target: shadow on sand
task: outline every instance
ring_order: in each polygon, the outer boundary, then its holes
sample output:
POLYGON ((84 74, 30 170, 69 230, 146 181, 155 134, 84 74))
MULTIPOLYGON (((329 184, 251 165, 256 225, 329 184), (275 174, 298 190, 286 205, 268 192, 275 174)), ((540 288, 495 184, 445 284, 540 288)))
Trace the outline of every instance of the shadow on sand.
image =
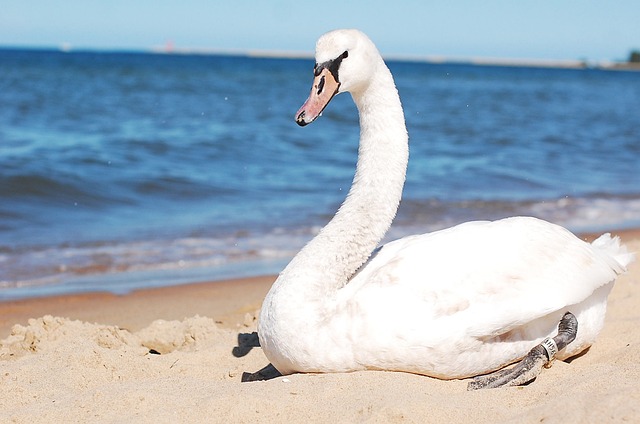
MULTIPOLYGON (((233 348, 232 355, 238 358, 246 356, 254 347, 260 347, 260 344, 257 332, 250 333, 238 333, 238 345, 233 348)), ((281 375, 273 365, 269 364, 267 366, 253 373, 243 372, 241 380, 243 382, 260 381, 269 380, 281 376, 281 375)))

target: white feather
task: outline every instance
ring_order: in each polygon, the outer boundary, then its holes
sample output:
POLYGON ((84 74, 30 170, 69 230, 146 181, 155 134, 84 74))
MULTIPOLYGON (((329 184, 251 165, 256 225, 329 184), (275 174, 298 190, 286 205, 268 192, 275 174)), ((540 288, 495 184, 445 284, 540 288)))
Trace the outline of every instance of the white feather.
POLYGON ((371 368, 404 371, 444 378, 462 378, 492 371, 521 358, 543 338, 555 335, 559 320, 566 311, 574 312, 579 322, 577 339, 557 356, 564 358, 580 352, 593 343, 603 324, 607 298, 616 277, 633 260, 617 239, 605 234, 589 245, 561 227, 535 218, 519 217, 492 222, 471 222, 429 234, 407 237, 387 244, 371 254, 388 229, 398 208, 408 160, 407 136, 401 104, 391 75, 372 42, 363 34, 352 29, 329 32, 318 41, 316 55, 319 63, 348 52, 339 69, 341 91, 350 91, 360 113, 361 136, 358 162, 353 185, 343 205, 329 224, 294 259, 281 274, 264 300, 258 328, 261 344, 268 359, 283 374, 295 372, 340 372, 371 368))

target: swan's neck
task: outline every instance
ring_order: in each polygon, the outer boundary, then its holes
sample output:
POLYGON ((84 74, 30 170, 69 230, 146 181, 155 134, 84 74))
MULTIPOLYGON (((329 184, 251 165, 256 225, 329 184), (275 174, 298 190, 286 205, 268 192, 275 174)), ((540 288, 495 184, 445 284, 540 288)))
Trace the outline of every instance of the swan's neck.
POLYGON ((334 217, 311 242, 304 247, 280 275, 276 284, 286 291, 289 305, 299 301, 302 306, 317 301, 329 301, 366 261, 387 232, 395 216, 400 200, 405 178, 408 159, 408 138, 401 103, 392 76, 383 62, 367 87, 352 94, 359 111, 361 132, 357 167, 352 186, 346 199, 334 217), (290 285, 291 291, 284 289, 290 285))

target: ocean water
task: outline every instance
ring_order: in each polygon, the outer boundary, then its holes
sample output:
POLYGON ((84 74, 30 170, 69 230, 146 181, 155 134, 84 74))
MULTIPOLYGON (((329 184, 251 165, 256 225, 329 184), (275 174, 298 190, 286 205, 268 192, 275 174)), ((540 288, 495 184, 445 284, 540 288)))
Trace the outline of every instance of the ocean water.
MULTIPOLYGON (((348 94, 336 97, 318 122, 301 129, 292 118, 310 91, 313 60, 228 56, 0 50, 0 299, 100 290, 123 293, 137 288, 276 272, 330 219, 349 189, 357 156, 358 114, 348 94)), ((576 231, 604 231, 640 226, 640 73, 597 70, 501 67, 390 61, 406 114, 411 156, 403 202, 387 239, 431 231, 470 220, 529 214, 558 223, 576 231)))

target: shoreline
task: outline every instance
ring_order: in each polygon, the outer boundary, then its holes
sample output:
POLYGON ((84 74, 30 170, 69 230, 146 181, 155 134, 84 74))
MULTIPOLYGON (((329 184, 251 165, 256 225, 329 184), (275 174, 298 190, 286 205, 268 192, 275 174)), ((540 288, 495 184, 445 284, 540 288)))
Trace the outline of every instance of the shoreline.
MULTIPOLYGON (((208 316, 214 319, 226 328, 235 328, 244 322, 245 314, 254 312, 259 309, 264 297, 278 275, 261 275, 255 276, 196 281, 180 284, 138 289, 122 294, 105 291, 95 291, 22 298, 0 301, 0 340, 7 336, 14 324, 26 325, 28 319, 45 315, 60 316, 87 321, 115 325, 135 331, 141 329, 153 319, 175 320, 195 315, 208 316), (163 305, 163 300, 173 298, 173 306, 169 308, 163 305)), ((640 228, 636 228, 610 232, 620 237, 624 244, 640 239, 640 228)), ((590 242, 607 231, 600 233, 582 233, 577 235, 580 239, 590 242)))
MULTIPOLYGON (((462 423, 635 422, 640 414, 640 331, 640 261, 635 261, 617 281, 609 297, 606 323, 595 344, 584 353, 566 362, 556 361, 529 385, 467 392, 467 380, 443 380, 399 372, 369 371, 329 374, 295 374, 263 381, 242 382, 242 373, 255 373, 269 362, 255 342, 258 310, 275 277, 269 276, 138 290, 126 295, 93 293, 26 299, 0 303, 0 385, 0 421, 19 423, 74 422, 320 422, 458 422, 462 423)), ((617 232, 630 251, 640 252, 640 230, 617 232)), ((583 234, 580 238, 593 239, 594 234, 583 234)))
POLYGON ((189 283, 185 284, 135 290, 126 294, 116 294, 108 292, 93 292, 18 299, 0 302, 0 340, 6 338, 15 324, 26 325, 29 319, 49 315, 119 326, 134 332, 143 328, 155 319, 178 320, 194 315, 207 316, 214 319, 218 325, 227 328, 235 328, 244 322, 245 314, 255 312, 260 306, 276 276, 259 276, 253 277, 189 283), (171 301, 171 305, 166 305, 165 301, 171 301))

